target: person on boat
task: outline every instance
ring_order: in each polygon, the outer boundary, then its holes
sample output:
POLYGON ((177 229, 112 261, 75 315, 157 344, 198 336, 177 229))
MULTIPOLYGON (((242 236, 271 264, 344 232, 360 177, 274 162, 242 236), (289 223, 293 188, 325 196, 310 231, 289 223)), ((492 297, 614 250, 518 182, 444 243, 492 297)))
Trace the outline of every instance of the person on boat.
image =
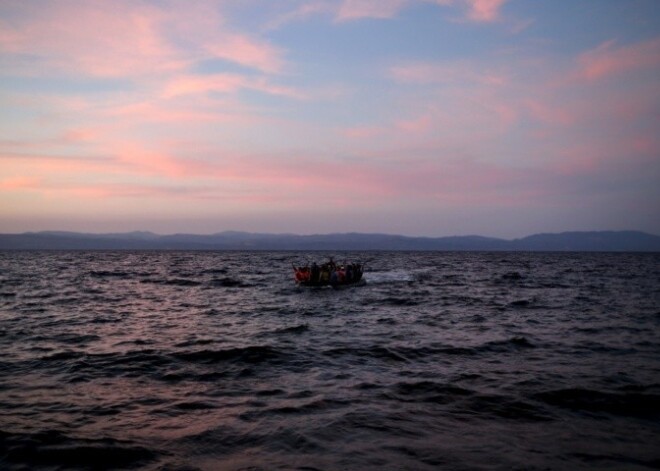
POLYGON ((317 283, 319 282, 320 272, 320 267, 315 263, 317 262, 313 262, 311 268, 311 272, 310 281, 313 283, 317 283))
POLYGON ((360 264, 355 263, 353 267, 353 277, 355 282, 359 282, 361 280, 363 273, 363 266, 360 264))
POLYGON ((354 278, 354 275, 353 270, 354 264, 353 263, 346 265, 346 279, 345 277, 346 283, 352 283, 354 278))
POLYGON ((308 282, 310 278, 310 271, 309 267, 294 267, 294 272, 295 280, 300 283, 301 282, 308 282))
POLYGON ((344 283, 346 278, 345 274, 345 270, 343 266, 339 266, 336 271, 337 277, 337 281, 339 284, 343 284, 344 283))
POLYGON ((327 264, 324 264, 321 268, 319 276, 319 283, 326 284, 329 282, 330 278, 330 270, 327 264))
POLYGON ((336 286, 338 283, 338 275, 337 270, 333 270, 330 275, 330 277, 329 281, 332 286, 336 286))

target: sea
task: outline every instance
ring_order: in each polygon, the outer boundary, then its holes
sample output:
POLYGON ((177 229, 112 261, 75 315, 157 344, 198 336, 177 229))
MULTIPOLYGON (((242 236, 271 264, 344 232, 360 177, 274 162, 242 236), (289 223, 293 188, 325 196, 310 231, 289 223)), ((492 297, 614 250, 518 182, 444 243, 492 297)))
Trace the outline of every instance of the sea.
POLYGON ((660 470, 660 253, 382 252, 256 252, 84 251, 12 252, 0 252, 0 470, 133 469, 179 471, 212 470, 660 470), (340 289, 296 287, 291 266, 324 261, 331 255, 338 262, 364 262, 366 285, 340 289))

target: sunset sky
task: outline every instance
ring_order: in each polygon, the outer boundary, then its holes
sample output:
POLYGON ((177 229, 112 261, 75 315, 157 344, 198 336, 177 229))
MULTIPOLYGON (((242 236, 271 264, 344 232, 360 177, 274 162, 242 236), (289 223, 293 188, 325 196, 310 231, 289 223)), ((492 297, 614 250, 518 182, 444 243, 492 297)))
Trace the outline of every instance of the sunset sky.
POLYGON ((281 233, 374 232, 435 236, 475 234, 513 238, 537 232, 637 229, 660 234, 660 0, 350 0, 84 1, 0 0, 0 232, 51 230, 106 232, 149 230, 160 233, 210 233, 228 230, 281 233))

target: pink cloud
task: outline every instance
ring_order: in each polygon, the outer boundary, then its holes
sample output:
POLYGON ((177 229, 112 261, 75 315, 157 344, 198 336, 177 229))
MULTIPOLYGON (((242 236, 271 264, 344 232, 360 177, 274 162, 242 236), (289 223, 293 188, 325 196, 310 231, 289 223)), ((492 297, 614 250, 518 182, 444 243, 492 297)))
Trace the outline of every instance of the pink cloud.
POLYGON ((656 136, 636 136, 631 139, 631 143, 630 148, 636 153, 641 155, 645 155, 651 157, 656 157, 660 155, 660 139, 656 136))
POLYGON ((21 190, 29 190, 40 189, 42 182, 42 180, 38 178, 22 176, 15 177, 11 177, 0 181, 0 190, 4 191, 21 190))
POLYGON ((326 13, 335 13, 336 7, 328 0, 323 1, 307 1, 305 2, 294 10, 277 16, 267 24, 267 29, 278 29, 288 23, 307 19, 311 16, 326 13))
MULTIPOLYGON (((168 101, 151 100, 130 102, 110 107, 99 112, 96 116, 106 119, 114 119, 121 118, 112 127, 121 129, 131 126, 138 126, 147 123, 178 124, 178 126, 208 123, 231 123, 237 125, 255 124, 262 119, 241 108, 239 104, 216 101, 206 99, 192 100, 193 97, 180 95, 187 101, 183 102, 176 101, 177 96, 171 96, 172 100, 168 101)), ((198 94, 202 92, 197 88, 198 94)))
POLYGON ((660 38, 626 46, 616 47, 616 41, 607 41, 596 48, 583 54, 578 57, 578 76, 583 79, 592 81, 633 71, 656 69, 660 68, 660 38))
POLYGON ((475 84, 491 86, 495 87, 507 85, 510 81, 507 75, 495 69, 489 68, 482 68, 468 62, 461 61, 446 63, 432 63, 422 62, 402 64, 391 68, 389 72, 390 77, 399 82, 417 84, 428 84, 451 83, 464 85, 467 84, 475 84))
POLYGON ((120 2, 71 2, 45 4, 38 7, 26 5, 15 7, 17 19, 10 25, 3 25, 10 29, 10 40, 0 36, 0 50, 10 53, 33 55, 41 60, 42 65, 53 71, 72 74, 81 73, 94 76, 115 77, 128 75, 180 70, 189 61, 178 55, 176 49, 165 39, 160 30, 164 15, 160 10, 143 5, 129 6, 120 2))
MULTIPOLYGON (((40 61, 39 71, 69 75, 87 75, 97 77, 125 77, 156 76, 184 71, 195 61, 207 58, 219 58, 268 73, 280 73, 284 66, 283 51, 265 41, 247 34, 235 32, 228 27, 212 3, 192 5, 182 1, 179 8, 118 0, 111 2, 92 2, 80 1, 47 3, 38 7, 27 3, 17 3, 12 7, 14 18, 13 22, 0 21, 0 52, 21 55, 29 54, 40 61)), ((12 65, 24 73, 33 73, 34 67, 17 61, 12 65)))
POLYGON ((447 70, 445 67, 439 65, 424 63, 413 63, 392 67, 390 70, 390 76, 397 81, 405 83, 413 83, 424 84, 433 83, 447 79, 447 75, 443 73, 447 70))
POLYGON ((114 169, 133 179, 139 176, 141 180, 156 178, 166 186, 187 186, 193 189, 189 194, 198 197, 214 198, 220 195, 233 195, 242 200, 246 194, 253 198, 275 199, 285 201, 300 201, 300 194, 315 194, 315 198, 309 201, 309 205, 316 205, 320 201, 335 201, 338 194, 347 199, 358 193, 362 198, 371 199, 391 191, 384 190, 378 176, 379 172, 373 162, 353 162, 348 173, 345 162, 328 160, 304 155, 289 156, 285 159, 265 154, 242 154, 210 149, 205 150, 206 156, 194 157, 185 154, 185 149, 174 147, 168 152, 146 148, 136 143, 124 143, 116 147, 114 169), (198 188, 207 188, 202 191, 198 188))
POLYGON ((13 175, 0 183, 0 191, 13 191, 19 194, 29 192, 41 195, 57 195, 64 189, 79 185, 81 181, 98 183, 106 179, 115 177, 119 175, 116 165, 110 160, 83 159, 78 157, 60 156, 52 156, 41 154, 24 154, 18 155, 2 154, 3 173, 13 175))
POLYGON ((32 161, 44 175, 30 179, 17 177, 3 181, 0 189, 36 189, 47 195, 63 197, 67 195, 108 200, 115 198, 157 199, 182 202, 194 199, 225 200, 231 205, 256 203, 291 208, 314 208, 320 203, 334 207, 377 206, 386 201, 416 200, 421 197, 427 202, 477 204, 487 201, 491 203, 512 197, 517 191, 502 194, 501 187, 515 188, 528 177, 517 170, 509 170, 495 164, 456 157, 425 159, 401 156, 353 157, 349 172, 344 161, 298 155, 285 160, 266 155, 252 155, 222 154, 210 161, 175 155, 178 151, 167 153, 128 143, 118 146, 114 160, 97 162, 74 159, 52 159, 37 156, 32 161), (313 199, 299 198, 304 194, 315 195, 313 199))
POLYGON ((540 97, 525 98, 523 101, 524 106, 534 119, 546 124, 568 126, 572 124, 576 121, 577 117, 570 108, 560 103, 556 103, 556 100, 548 99, 544 99, 540 97))
POLYGON ((565 175, 575 175, 586 176, 605 175, 615 181, 621 181, 628 178, 639 179, 656 175, 660 172, 660 165, 657 158, 660 150, 660 142, 657 138, 646 135, 624 133, 620 135, 605 136, 597 140, 568 143, 557 152, 558 157, 550 166, 565 175))
POLYGON ((89 142, 94 140, 98 138, 99 136, 98 130, 87 128, 75 128, 66 130, 61 137, 61 141, 68 144, 72 144, 89 142))
MULTIPOLYGON (((304 138, 308 132, 303 124, 270 114, 261 112, 259 108, 243 103, 236 93, 214 93, 215 81, 197 80, 195 76, 189 76, 191 80, 178 83, 174 81, 163 85, 162 91, 154 90, 157 96, 151 97, 129 96, 125 103, 112 104, 100 109, 82 113, 98 123, 97 128, 101 128, 98 141, 108 143, 124 141, 132 135, 136 142, 143 140, 146 131, 153 143, 175 140, 185 140, 187 150, 205 148, 223 140, 237 143, 246 138, 244 148, 262 147, 261 142, 267 144, 273 140, 286 139, 290 144, 304 138), (260 139, 255 139, 255 133, 251 128, 269 131, 257 133, 260 139), (274 129, 279 129, 276 135, 271 135, 274 129)), ((240 78, 235 84, 266 93, 306 101, 307 95, 285 87, 279 89, 277 85, 270 84, 266 78, 253 77, 247 80, 240 78)))
POLYGON ((250 79, 244 76, 236 74, 218 74, 211 76, 194 76, 186 75, 178 76, 169 81, 164 88, 163 95, 166 99, 182 95, 205 93, 213 91, 223 93, 235 92, 241 88, 245 88, 250 79))
POLYGON ((180 158, 164 152, 148 149, 136 144, 128 143, 114 143, 113 156, 109 158, 62 156, 50 156, 46 154, 23 154, 19 155, 3 154, 3 158, 5 171, 16 175, 0 181, 0 190, 35 190, 49 195, 68 194, 100 198, 155 195, 157 191, 173 196, 185 194, 184 187, 198 190, 202 182, 234 177, 222 173, 220 166, 192 158, 180 158))
POLYGON ((347 21, 364 18, 371 18, 384 19, 391 18, 397 15, 409 2, 408 0, 343 0, 339 7, 336 17, 338 21, 347 21))
POLYGON ((469 11, 468 15, 469 19, 479 22, 488 22, 496 20, 499 15, 499 11, 507 0, 465 0, 469 6, 469 11))
POLYGON ((426 114, 413 119, 405 120, 399 120, 395 125, 398 129, 405 133, 410 134, 421 134, 425 133, 430 130, 433 124, 433 120, 430 115, 426 114))
POLYGON ((254 68, 267 73, 278 73, 282 71, 284 64, 282 50, 264 41, 260 41, 241 34, 234 33, 221 36, 215 39, 213 43, 208 45, 207 49, 212 56, 230 61, 242 65, 254 68))
MULTIPOLYGON (((467 6, 467 20, 479 22, 490 22, 499 18, 499 13, 506 0, 320 0, 311 2, 305 2, 292 11, 280 15, 268 24, 268 29, 276 29, 287 23, 306 19, 313 15, 322 14, 331 14, 337 22, 342 22, 363 19, 390 19, 395 17, 403 10, 411 5, 431 3, 445 7, 461 2, 467 6)), ((513 31, 518 32, 529 26, 530 22, 526 21, 514 25, 513 31)))
POLYGON ((235 30, 226 20, 222 11, 226 6, 224 2, 191 2, 183 0, 174 8, 164 8, 168 13, 166 26, 169 34, 177 42, 182 42, 186 45, 180 51, 184 56, 192 53, 195 60, 212 58, 224 60, 268 74, 278 74, 283 72, 286 66, 284 50, 256 34, 235 30))
POLYGON ((383 128, 378 126, 355 126, 353 127, 349 127, 342 131, 344 135, 350 138, 357 139, 370 139, 376 136, 385 132, 383 128))
POLYGON ((527 183, 531 180, 538 184, 537 171, 511 168, 483 160, 478 160, 451 155, 439 155, 426 159, 410 157, 384 158, 380 161, 365 160, 355 167, 355 171, 351 171, 346 187, 350 193, 352 187, 367 188, 366 197, 369 202, 388 202, 415 201, 419 204, 434 206, 459 204, 464 205, 521 204, 520 194, 533 195, 541 193, 534 183, 529 189, 527 183))
MULTIPOLYGON (((416 1, 420 4, 420 0, 343 0, 339 6, 336 15, 337 21, 346 21, 365 18, 387 19, 395 17, 403 9, 416 1)), ((500 10, 507 0, 462 0, 468 5, 468 11, 467 16, 469 20, 480 22, 491 22, 496 20, 499 16, 500 10)), ((438 5, 449 6, 457 0, 421 0, 425 3, 429 1, 438 5)))
POLYGON ((572 130, 578 135, 582 134, 585 140, 589 134, 599 134, 603 136, 621 135, 630 132, 634 123, 646 123, 650 127, 654 121, 655 103, 648 98, 660 94, 660 86, 651 74, 640 74, 635 76, 634 86, 625 83, 633 77, 612 75, 609 81, 576 80, 572 70, 560 70, 554 72, 558 76, 571 76, 574 80, 561 80, 550 77, 548 82, 542 82, 529 88, 519 101, 527 116, 544 125, 550 125, 544 129, 548 132, 553 127, 562 127, 556 132, 564 132, 572 130))
POLYGON ((346 136, 365 141, 372 138, 372 146, 380 148, 404 144, 416 147, 417 151, 423 146, 434 143, 443 146, 457 146, 466 139, 472 148, 479 147, 506 134, 521 117, 519 84, 510 78, 509 73, 501 67, 478 66, 466 60, 448 63, 407 63, 389 68, 389 75, 396 82, 417 85, 416 87, 403 87, 397 100, 396 111, 378 117, 381 124, 374 127, 367 124, 360 128, 346 130, 346 136), (378 136, 378 140, 373 143, 373 136, 378 136))
POLYGON ((470 149, 471 152, 480 152, 502 139, 521 118, 521 111, 515 101, 510 100, 506 94, 501 95, 482 87, 470 87, 466 89, 458 88, 432 92, 438 102, 409 103, 401 102, 402 113, 393 113, 389 120, 379 119, 380 124, 344 129, 344 134, 355 141, 354 145, 359 145, 362 150, 367 146, 374 152, 390 149, 402 149, 400 152, 426 155, 437 152, 442 154, 448 150, 459 148, 470 149))
POLYGON ((43 149, 48 148, 53 149, 87 144, 92 142, 100 135, 97 129, 79 127, 66 129, 53 137, 46 137, 39 139, 35 137, 29 140, 22 140, 18 139, 10 140, 0 140, 0 157, 2 152, 9 152, 10 155, 13 151, 27 151, 28 153, 35 149, 43 149))

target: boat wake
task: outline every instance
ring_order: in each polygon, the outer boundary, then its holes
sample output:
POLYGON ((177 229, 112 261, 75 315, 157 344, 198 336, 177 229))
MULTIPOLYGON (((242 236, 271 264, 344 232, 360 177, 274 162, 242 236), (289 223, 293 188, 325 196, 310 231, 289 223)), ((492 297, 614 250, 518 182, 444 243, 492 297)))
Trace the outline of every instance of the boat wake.
POLYGON ((365 272, 364 277, 368 284, 386 284, 399 282, 404 283, 410 283, 417 280, 417 275, 411 271, 399 269, 395 270, 378 272, 365 272))

